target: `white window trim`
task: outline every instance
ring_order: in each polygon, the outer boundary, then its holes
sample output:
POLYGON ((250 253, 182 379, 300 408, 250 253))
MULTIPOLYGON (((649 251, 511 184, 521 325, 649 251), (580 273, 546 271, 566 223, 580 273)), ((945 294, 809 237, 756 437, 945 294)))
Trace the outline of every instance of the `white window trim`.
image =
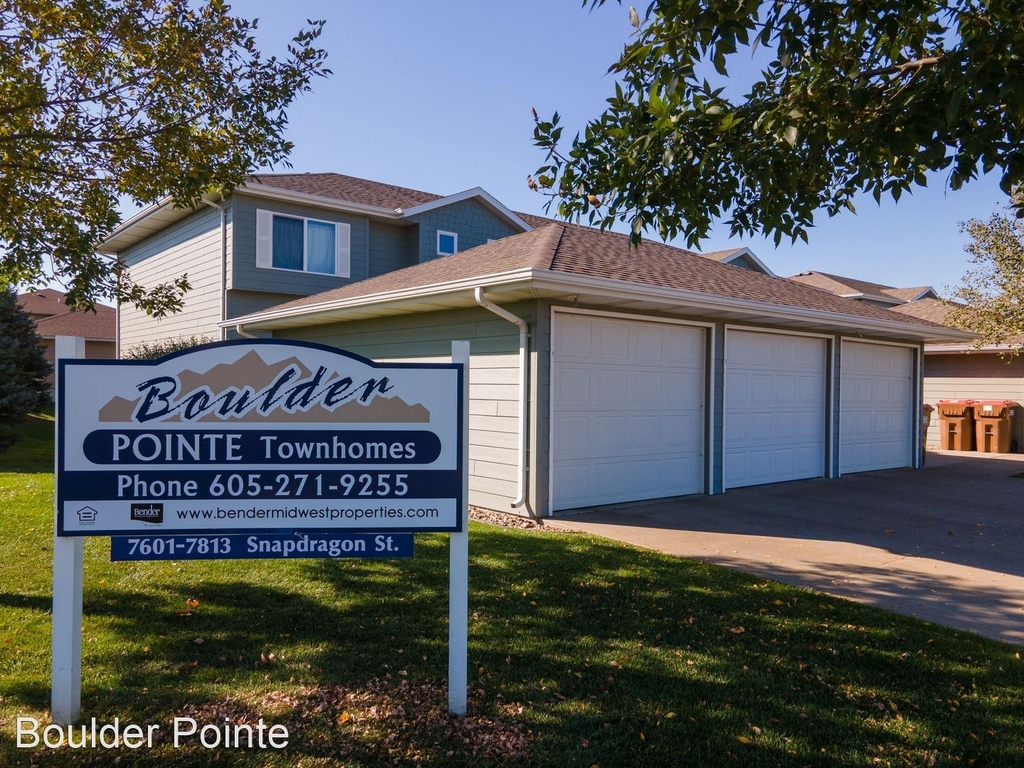
POLYGON ((330 277, 349 278, 351 274, 351 229, 349 223, 335 222, 270 210, 256 209, 257 226, 256 267, 291 274, 320 275, 330 277), (275 216, 303 221, 303 268, 299 270, 273 266, 272 240, 273 220, 275 216), (307 268, 308 258, 307 252, 308 238, 306 232, 309 222, 332 225, 335 229, 335 269, 334 273, 313 271, 307 268))
POLYGON ((436 254, 439 256, 453 255, 459 252, 458 245, 458 233, 453 232, 437 230, 436 235, 436 254), (453 238, 454 242, 454 249, 452 254, 445 253, 441 251, 440 247, 441 237, 443 236, 449 236, 453 238))

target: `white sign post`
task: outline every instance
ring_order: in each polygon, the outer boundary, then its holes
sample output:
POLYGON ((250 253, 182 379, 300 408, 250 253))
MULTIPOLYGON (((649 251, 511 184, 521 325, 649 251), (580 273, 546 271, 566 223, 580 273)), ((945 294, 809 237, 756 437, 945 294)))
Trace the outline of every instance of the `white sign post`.
MULTIPOLYGON (((54 723, 61 725, 71 725, 78 719, 81 699, 81 642, 83 583, 83 538, 58 536, 60 509, 55 499, 53 551, 52 618, 51 716, 54 723)), ((55 361, 85 358, 85 339, 81 337, 57 336, 55 340, 55 361)), ((59 377, 55 376, 55 401, 59 402, 63 394, 59 377)), ((59 464, 59 450, 55 455, 55 463, 59 464)))
MULTIPOLYGON (((449 712, 463 717, 467 710, 468 675, 468 563, 469 541, 468 510, 468 472, 464 472, 461 507, 461 530, 450 534, 449 637, 449 712)), ((470 347, 469 341, 452 341, 452 362, 463 365, 466 396, 462 403, 462 436, 463 466, 468 468, 468 422, 470 347)))

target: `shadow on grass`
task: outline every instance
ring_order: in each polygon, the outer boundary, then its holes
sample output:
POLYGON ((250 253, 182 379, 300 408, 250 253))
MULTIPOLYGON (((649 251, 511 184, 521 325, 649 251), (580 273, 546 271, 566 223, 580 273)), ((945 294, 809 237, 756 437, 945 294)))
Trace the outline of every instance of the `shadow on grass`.
POLYGON ((4 607, 49 612, 52 606, 52 601, 49 596, 33 595, 29 595, 14 593, 0 592, 0 608, 4 607))
MULTIPOLYGON (((1019 724, 1024 674, 1010 647, 757 578, 580 536, 499 531, 476 526, 471 531, 470 676, 476 711, 492 717, 515 710, 533 733, 529 765, 775 766, 868 764, 1024 764, 1019 724)), ((163 724, 184 706, 216 705, 225 694, 237 698, 318 685, 357 686, 384 675, 413 680, 444 680, 447 672, 447 541, 442 536, 420 536, 415 559, 395 561, 305 561, 254 570, 252 576, 185 578, 142 584, 138 593, 87 587, 86 613, 117 637, 99 652, 86 651, 86 663, 103 673, 86 681, 86 715, 163 724), (192 611, 181 610, 189 598, 199 603, 192 611)), ((284 765, 329 757, 344 746, 347 765, 385 765, 377 746, 352 740, 330 715, 296 735, 284 765)), ((491 761, 456 744, 436 765, 486 765, 491 761)), ((268 756, 222 752, 220 762, 228 765, 267 764, 268 756)), ((175 765, 203 765, 204 754, 175 754, 175 765)), ((137 754, 134 765, 157 765, 168 756, 137 754)), ((55 756, 41 754, 40 765, 63 765, 55 756)), ((25 701, 37 705, 39 692, 24 692, 25 701)))

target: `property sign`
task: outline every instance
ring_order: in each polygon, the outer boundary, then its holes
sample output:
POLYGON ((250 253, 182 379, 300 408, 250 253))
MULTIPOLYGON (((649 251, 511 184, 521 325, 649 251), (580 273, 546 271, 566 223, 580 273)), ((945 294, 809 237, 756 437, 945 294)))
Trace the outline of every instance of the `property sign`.
POLYGON ((354 558, 408 558, 413 556, 414 535, 409 533, 368 534, 362 533, 344 534, 328 533, 193 535, 143 535, 111 537, 111 561, 239 559, 354 558))
POLYGON ((57 495, 58 536, 143 535, 233 534, 309 531, 460 531, 463 499, 463 365, 447 363, 379 365, 341 350, 296 342, 264 340, 210 344, 153 361, 61 360, 59 366, 57 495))

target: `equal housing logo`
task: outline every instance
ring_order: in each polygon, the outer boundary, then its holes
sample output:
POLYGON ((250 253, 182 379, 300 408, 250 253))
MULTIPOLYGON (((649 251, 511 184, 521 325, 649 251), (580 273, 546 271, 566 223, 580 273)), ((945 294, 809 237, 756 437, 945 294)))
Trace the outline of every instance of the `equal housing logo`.
POLYGON ((162 503, 131 503, 130 519, 133 521, 139 521, 156 524, 163 524, 164 511, 162 503))

